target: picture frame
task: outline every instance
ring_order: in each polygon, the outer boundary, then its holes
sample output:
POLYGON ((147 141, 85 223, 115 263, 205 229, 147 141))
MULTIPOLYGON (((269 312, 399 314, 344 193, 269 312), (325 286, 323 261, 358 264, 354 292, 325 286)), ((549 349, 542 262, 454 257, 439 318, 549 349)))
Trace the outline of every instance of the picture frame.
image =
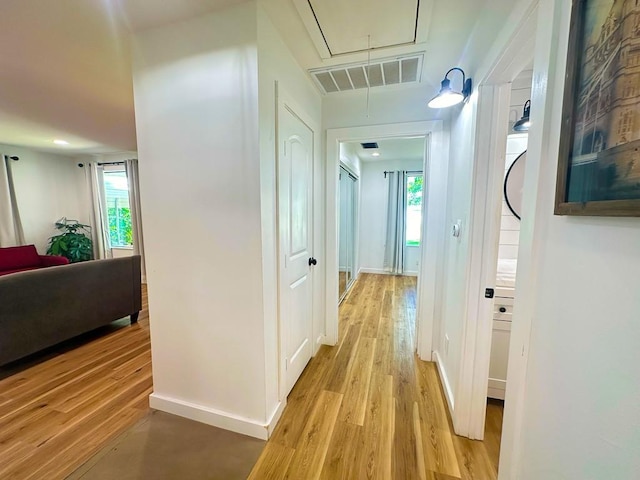
POLYGON ((561 215, 604 216, 640 216, 640 8, 635 0, 573 0, 566 72, 554 214, 561 215))

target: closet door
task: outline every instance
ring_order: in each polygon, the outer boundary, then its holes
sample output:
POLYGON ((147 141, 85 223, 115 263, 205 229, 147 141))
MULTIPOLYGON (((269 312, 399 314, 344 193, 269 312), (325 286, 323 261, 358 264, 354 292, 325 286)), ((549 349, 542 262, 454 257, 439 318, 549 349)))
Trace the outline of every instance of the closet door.
POLYGON ((357 179, 341 166, 340 170, 339 187, 339 300, 343 299, 356 276, 356 230, 357 208, 357 179))

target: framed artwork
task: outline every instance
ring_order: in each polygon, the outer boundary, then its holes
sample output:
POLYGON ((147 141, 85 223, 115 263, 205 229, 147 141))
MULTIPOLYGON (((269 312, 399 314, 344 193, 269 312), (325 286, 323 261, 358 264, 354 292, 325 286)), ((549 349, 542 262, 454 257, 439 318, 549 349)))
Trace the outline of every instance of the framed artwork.
POLYGON ((573 0, 561 134, 556 191, 555 215, 625 216, 640 216, 640 0, 573 0))

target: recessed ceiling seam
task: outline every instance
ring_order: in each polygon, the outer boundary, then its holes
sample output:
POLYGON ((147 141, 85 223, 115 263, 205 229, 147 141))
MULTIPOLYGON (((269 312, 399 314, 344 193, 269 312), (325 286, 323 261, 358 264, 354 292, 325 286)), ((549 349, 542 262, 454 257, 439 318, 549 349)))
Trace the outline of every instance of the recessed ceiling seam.
POLYGON ((306 0, 313 15, 319 30, 322 36, 324 42, 328 50, 331 57, 335 56, 334 55, 328 43, 324 33, 323 29, 322 29, 316 14, 314 10, 310 0, 306 0))
POLYGON ((316 13, 311 3, 311 0, 307 0, 307 3, 313 16, 324 42, 331 57, 335 57, 343 55, 351 55, 364 52, 389 48, 393 48, 412 45, 416 45, 417 39, 418 25, 420 5, 420 0, 416 0, 416 10, 414 26, 414 33, 412 41, 392 44, 376 47, 372 47, 370 46, 366 49, 352 50, 352 51, 337 53, 334 54, 331 49, 316 13))

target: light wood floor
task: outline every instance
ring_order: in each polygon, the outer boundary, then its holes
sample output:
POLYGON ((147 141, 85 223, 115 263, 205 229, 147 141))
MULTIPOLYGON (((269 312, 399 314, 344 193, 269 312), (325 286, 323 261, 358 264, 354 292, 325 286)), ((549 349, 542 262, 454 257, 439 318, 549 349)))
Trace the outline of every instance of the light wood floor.
POLYGON ((0 370, 3 378, 0 382, 0 478, 4 480, 63 479, 81 465, 110 440, 133 425, 149 411, 148 397, 152 389, 148 311, 146 293, 143 289, 143 308, 137 325, 107 328, 101 332, 102 336, 83 337, 86 343, 71 349, 67 343, 67 350, 60 354, 59 349, 49 353, 50 358, 28 367, 14 365, 0 370))
POLYGON ((392 479, 426 479, 435 480, 468 479, 491 480, 496 478, 502 411, 499 405, 491 403, 488 407, 487 435, 484 443, 454 436, 435 364, 419 361, 414 353, 416 278, 363 274, 340 307, 340 344, 334 347, 323 346, 307 367, 288 398, 288 404, 274 433, 253 470, 250 479, 392 479))

